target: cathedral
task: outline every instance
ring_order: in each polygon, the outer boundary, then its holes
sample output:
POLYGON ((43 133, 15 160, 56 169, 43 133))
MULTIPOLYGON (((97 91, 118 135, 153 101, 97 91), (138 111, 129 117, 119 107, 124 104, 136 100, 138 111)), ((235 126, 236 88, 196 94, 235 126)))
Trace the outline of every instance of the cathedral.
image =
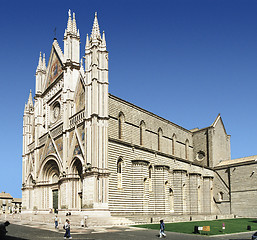
MULTIPOLYGON (((234 162, 230 159, 230 137, 227 133, 220 115, 206 128, 189 130, 109 93, 108 66, 108 52, 104 31, 101 34, 96 13, 91 34, 86 36, 85 52, 81 61, 80 52, 80 34, 76 24, 75 14, 68 11, 68 20, 63 39, 64 44, 63 51, 54 38, 48 64, 45 55, 40 53, 36 74, 36 86, 34 100, 31 91, 25 107, 23 121, 22 192, 22 212, 29 213, 36 211, 43 214, 50 210, 60 213, 70 212, 74 214, 108 216, 152 216, 156 215, 175 216, 193 216, 231 214, 233 209, 232 199, 236 196, 231 187, 232 177, 231 163, 234 170, 240 161, 234 162)), ((246 161, 241 159, 241 163, 246 161)))

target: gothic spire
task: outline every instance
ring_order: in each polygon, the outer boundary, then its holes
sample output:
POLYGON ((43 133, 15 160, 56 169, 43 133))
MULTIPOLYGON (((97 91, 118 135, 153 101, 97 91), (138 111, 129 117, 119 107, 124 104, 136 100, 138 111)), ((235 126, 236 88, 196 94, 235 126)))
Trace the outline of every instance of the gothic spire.
POLYGON ((77 28, 76 23, 75 14, 73 11, 73 33, 76 34, 77 32, 77 28))
POLYGON ((30 106, 34 107, 33 106, 32 93, 30 89, 30 92, 27 105, 30 106))
POLYGON ((46 65, 45 56, 45 52, 43 55, 42 69, 44 71, 46 71, 46 65))
POLYGON ((103 30, 102 39, 102 46, 106 46, 105 33, 103 30))
POLYGON ((38 64, 36 72, 37 71, 42 70, 43 62, 42 64, 42 60, 41 51, 40 54, 38 64))
POLYGON ((97 12, 95 12, 95 16, 92 30, 91 35, 91 39, 96 39, 100 38, 101 39, 99 26, 97 16, 97 12))
POLYGON ((73 25, 71 15, 71 11, 69 8, 68 15, 67 29, 66 33, 72 33, 73 29, 73 25))
POLYGON ((86 44, 85 49, 87 50, 88 49, 90 45, 89 44, 89 38, 88 33, 86 39, 86 44))
POLYGON ((79 36, 79 30, 77 28, 75 16, 75 14, 73 11, 73 18, 71 15, 71 10, 69 9, 68 13, 68 17, 67 28, 65 30, 64 37, 67 37, 67 34, 71 34, 74 35, 79 38, 80 34, 79 36))

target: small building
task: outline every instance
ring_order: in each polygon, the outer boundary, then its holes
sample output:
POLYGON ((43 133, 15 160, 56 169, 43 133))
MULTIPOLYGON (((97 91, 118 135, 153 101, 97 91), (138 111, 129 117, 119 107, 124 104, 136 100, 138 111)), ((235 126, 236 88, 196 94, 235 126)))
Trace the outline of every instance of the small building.
POLYGON ((19 213, 21 212, 22 200, 21 198, 13 198, 12 203, 12 212, 15 213, 19 213))
POLYGON ((7 193, 3 191, 3 192, 0 193, 0 214, 4 214, 17 213, 21 212, 21 208, 22 202, 21 198, 13 198, 10 193, 7 193))

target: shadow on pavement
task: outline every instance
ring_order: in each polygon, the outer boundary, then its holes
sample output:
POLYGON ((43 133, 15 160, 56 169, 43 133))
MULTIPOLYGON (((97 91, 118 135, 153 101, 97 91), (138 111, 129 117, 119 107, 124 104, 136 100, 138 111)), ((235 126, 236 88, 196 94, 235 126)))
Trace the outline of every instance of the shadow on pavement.
POLYGON ((15 237, 9 236, 7 236, 3 239, 8 240, 27 240, 27 239, 15 237))
POLYGON ((249 238, 245 239, 237 238, 239 239, 228 239, 231 240, 249 240, 249 238))

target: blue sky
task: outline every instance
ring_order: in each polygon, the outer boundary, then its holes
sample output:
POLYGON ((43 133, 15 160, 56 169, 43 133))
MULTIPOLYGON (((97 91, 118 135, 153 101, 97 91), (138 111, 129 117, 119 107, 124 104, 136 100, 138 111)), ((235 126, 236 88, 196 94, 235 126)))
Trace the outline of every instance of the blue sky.
POLYGON ((228 134, 231 134, 231 157, 236 158, 257 154, 256 144, 257 134, 257 93, 257 0, 151 0, 65 1, 10 1, 2 0, 1 4, 0 73, 1 118, 0 130, 1 134, 0 145, 1 154, 0 183, 0 191, 5 191, 16 197, 21 197, 22 149, 22 120, 25 101, 27 101, 30 89, 35 93, 35 72, 40 51, 44 52, 48 61, 56 27, 56 37, 63 50, 63 34, 66 27, 69 8, 76 13, 77 24, 81 35, 81 56, 84 50, 86 34, 91 32, 94 14, 97 10, 101 33, 105 30, 109 57, 109 87, 111 93, 163 117, 187 129, 210 126, 220 112, 228 134))

